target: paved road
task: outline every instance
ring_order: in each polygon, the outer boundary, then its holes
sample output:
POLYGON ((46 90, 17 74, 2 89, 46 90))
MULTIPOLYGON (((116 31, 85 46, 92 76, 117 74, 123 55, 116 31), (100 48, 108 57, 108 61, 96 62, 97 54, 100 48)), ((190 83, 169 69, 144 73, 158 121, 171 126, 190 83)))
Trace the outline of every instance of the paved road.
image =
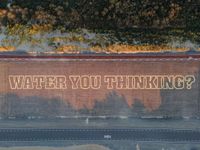
POLYGON ((159 141, 176 142, 174 141, 181 142, 200 142, 200 131, 184 130, 180 130, 160 129, 0 129, 0 141, 38 141, 69 140, 123 140, 144 141, 159 141))

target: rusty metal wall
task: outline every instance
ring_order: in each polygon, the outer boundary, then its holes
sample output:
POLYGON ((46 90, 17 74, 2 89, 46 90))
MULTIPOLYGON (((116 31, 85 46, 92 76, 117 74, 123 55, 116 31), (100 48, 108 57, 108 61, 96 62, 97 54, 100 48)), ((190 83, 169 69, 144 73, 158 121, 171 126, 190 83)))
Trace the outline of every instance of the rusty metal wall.
MULTIPOLYGON (((199 97, 200 91, 199 85, 200 63, 198 59, 178 58, 153 58, 113 59, 64 59, 14 59, 16 58, 5 59, 1 58, 0 63, 0 114, 1 118, 14 117, 43 116, 45 117, 68 116, 81 116, 85 115, 96 116, 109 116, 148 117, 199 117, 199 97), (113 88, 109 90, 108 85, 105 81, 105 76, 150 76, 154 77, 161 76, 181 76, 185 77, 190 76, 194 77, 191 87, 187 87, 187 80, 183 80, 184 88, 171 88, 155 87, 139 89, 140 88, 127 88, 121 89, 116 87, 117 83, 113 81, 113 88), (101 76, 101 86, 94 88, 87 88, 88 80, 81 81, 86 84, 86 87, 81 87, 77 81, 78 88, 73 88, 73 86, 70 82, 69 76, 78 76, 82 77, 101 76), (50 79, 45 78, 41 85, 40 89, 36 89, 36 81, 32 84, 30 79, 34 76, 52 77, 59 76, 66 77, 66 85, 53 84, 54 82, 46 88, 46 82, 50 79), (23 78, 23 82, 19 81, 18 89, 11 86, 11 84, 15 85, 12 81, 11 77, 20 77, 18 76, 31 77, 27 79, 23 78), (19 89, 21 83, 26 83, 20 88, 19 89), (30 83, 32 87, 30 89, 30 83)), ((181 83, 177 80, 175 82, 179 87, 181 83)), ((124 80, 124 85, 128 84, 124 80)))

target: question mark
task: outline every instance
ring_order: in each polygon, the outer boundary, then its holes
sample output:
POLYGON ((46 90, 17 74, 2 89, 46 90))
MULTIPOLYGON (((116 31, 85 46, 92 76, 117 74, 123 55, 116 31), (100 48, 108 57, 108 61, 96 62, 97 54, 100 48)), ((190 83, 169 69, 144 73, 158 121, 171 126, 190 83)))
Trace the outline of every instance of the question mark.
POLYGON ((192 87, 192 85, 195 81, 196 80, 194 75, 187 75, 186 78, 186 83, 187 89, 191 89, 192 87))

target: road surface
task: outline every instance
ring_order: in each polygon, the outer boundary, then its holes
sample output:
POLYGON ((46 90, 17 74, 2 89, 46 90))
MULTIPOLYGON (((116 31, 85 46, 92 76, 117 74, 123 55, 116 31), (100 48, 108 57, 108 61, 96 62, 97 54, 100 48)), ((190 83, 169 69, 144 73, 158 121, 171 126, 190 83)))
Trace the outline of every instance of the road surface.
POLYGON ((156 141, 177 142, 200 142, 200 131, 190 130, 185 130, 165 129, 0 129, 0 141, 48 141, 69 140, 123 140, 144 141, 156 141))

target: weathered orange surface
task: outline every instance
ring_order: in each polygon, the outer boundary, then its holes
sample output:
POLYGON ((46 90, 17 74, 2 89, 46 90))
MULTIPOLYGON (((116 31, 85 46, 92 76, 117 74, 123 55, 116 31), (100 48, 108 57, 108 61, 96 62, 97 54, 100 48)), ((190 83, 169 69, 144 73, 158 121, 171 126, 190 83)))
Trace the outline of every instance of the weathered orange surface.
MULTIPOLYGON (((181 75, 196 74, 198 71, 198 67, 200 64, 198 61, 181 60, 163 60, 155 59, 157 60, 149 59, 133 59, 109 60, 105 59, 99 60, 90 59, 86 60, 82 59, 78 60, 62 59, 64 60, 50 60, 46 59, 41 60, 37 59, 33 60, 11 60, 13 61, 1 59, 0 64, 0 94, 14 93, 22 97, 29 96, 39 96, 47 98, 54 98, 52 97, 60 98, 69 103, 76 109, 87 108, 91 109, 94 107, 95 101, 104 101, 107 95, 108 94, 114 90, 112 90, 107 90, 104 84, 100 89, 96 90, 92 89, 84 90, 81 89, 77 90, 73 90, 70 88, 62 90, 11 90, 9 86, 8 77, 10 75, 172 75, 183 74, 181 75)), ((162 103, 160 94, 160 90, 115 90, 114 91, 119 95, 124 97, 129 105, 131 107, 135 100, 140 100, 149 111, 157 109, 162 103)))
POLYGON ((16 48, 11 46, 8 46, 4 47, 0 47, 0 52, 9 51, 15 51, 16 49, 16 48))
MULTIPOLYGON (((89 50, 97 53, 99 52, 116 53, 128 53, 126 54, 135 53, 151 53, 155 52, 160 53, 165 52, 169 51, 168 52, 176 51, 174 52, 185 52, 190 50, 190 48, 186 47, 180 47, 180 48, 164 45, 130 45, 116 44, 112 44, 114 45, 110 45, 104 48, 97 46, 91 47, 89 50)), ((84 49, 84 48, 80 46, 66 45, 65 46, 61 46, 57 48, 58 53, 59 52, 68 53, 78 53, 82 51, 83 50, 87 50, 89 49, 87 48, 84 49)), ((197 49, 199 52, 200 48, 197 49)))

